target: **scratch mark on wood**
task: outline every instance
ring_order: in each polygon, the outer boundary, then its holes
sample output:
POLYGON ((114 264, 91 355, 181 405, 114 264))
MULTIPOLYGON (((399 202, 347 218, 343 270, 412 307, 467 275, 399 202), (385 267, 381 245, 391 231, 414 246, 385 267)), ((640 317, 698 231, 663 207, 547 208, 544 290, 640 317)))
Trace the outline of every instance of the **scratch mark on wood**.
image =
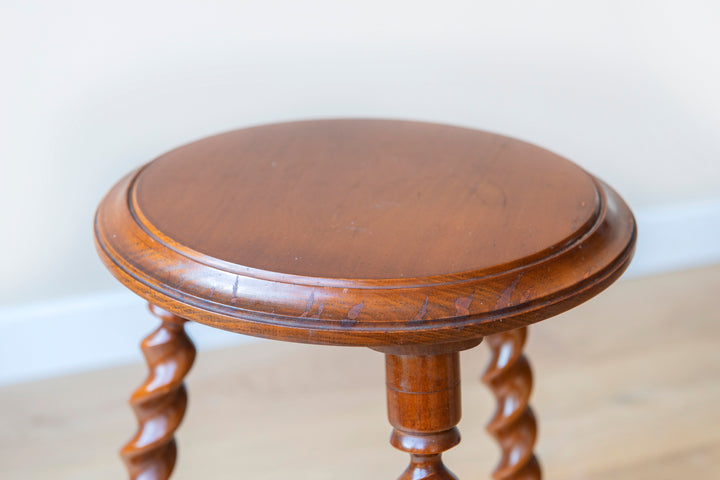
POLYGON ((302 318, 307 317, 309 314, 314 302, 314 292, 311 292, 311 294, 307 302, 306 308, 304 312, 299 316, 302 318))
POLYGON ((347 317, 351 320, 356 320, 360 313, 364 305, 364 301, 362 301, 362 302, 352 307, 349 311, 347 317))
POLYGON ((232 295, 232 301, 234 302, 236 300, 239 287, 239 276, 240 275, 236 276, 233 286, 232 295))
POLYGON ((458 297, 455 302, 456 316, 466 315, 470 315, 469 308, 473 300, 474 292, 470 296, 462 297, 458 297))
POLYGON ((429 296, 430 295, 426 295, 426 297, 422 306, 420 310, 413 319, 412 321, 419 321, 423 320, 424 316, 426 315, 427 311, 429 296))
POLYGON ((317 314, 315 318, 320 319, 320 315, 321 315, 324 308, 324 303, 325 302, 321 303, 318 309, 318 310, 317 314))
POLYGON ((518 283, 525 272, 521 272, 518 276, 502 293, 499 297, 494 307, 496 310, 505 308, 511 306, 511 298, 514 291, 518 283))

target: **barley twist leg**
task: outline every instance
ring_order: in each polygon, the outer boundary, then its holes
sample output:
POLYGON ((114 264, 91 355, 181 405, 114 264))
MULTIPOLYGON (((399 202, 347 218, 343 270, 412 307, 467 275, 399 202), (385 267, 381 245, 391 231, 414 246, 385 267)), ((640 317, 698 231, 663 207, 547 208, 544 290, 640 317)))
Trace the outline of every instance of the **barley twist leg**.
POLYGON ((522 352, 527 333, 527 328, 519 328, 514 330, 488 336, 485 340, 490 347, 492 355, 491 360, 482 378, 492 391, 497 399, 497 408, 487 427, 488 432, 495 437, 501 447, 502 455, 500 461, 493 474, 494 480, 541 480, 541 469, 533 450, 537 434, 537 427, 535 417, 529 405, 529 399, 532 388, 532 373, 528 360, 522 352))
POLYGON ((184 327, 185 320, 151 305, 149 310, 163 321, 159 327, 142 341, 141 347, 150 371, 146 380, 131 396, 130 403, 138 420, 138 430, 131 440, 121 449, 120 454, 125 463, 131 480, 167 480, 171 475, 175 462, 177 452, 174 434, 182 420, 187 405, 187 395, 183 380, 191 367, 195 356, 195 349, 192 342, 185 332, 184 327))

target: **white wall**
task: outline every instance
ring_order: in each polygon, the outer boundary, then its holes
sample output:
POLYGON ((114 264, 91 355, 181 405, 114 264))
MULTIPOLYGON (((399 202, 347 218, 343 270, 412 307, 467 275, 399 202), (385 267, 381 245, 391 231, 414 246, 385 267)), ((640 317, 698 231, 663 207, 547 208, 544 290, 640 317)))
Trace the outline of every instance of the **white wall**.
MULTIPOLYGON (((0 306, 13 311, 35 302, 121 290, 97 261, 91 239, 92 214, 102 195, 123 173, 174 146, 215 132, 258 123, 313 117, 344 116, 396 117, 452 123, 491 130, 532 141, 567 156, 614 185, 638 212, 695 211, 694 205, 720 202, 720 29, 720 3, 711 1, 491 1, 289 0, 192 2, 127 0, 122 2, 4 0, 0 5, 0 247, 2 254, 0 306)), ((712 237, 700 219, 698 237, 712 237)))

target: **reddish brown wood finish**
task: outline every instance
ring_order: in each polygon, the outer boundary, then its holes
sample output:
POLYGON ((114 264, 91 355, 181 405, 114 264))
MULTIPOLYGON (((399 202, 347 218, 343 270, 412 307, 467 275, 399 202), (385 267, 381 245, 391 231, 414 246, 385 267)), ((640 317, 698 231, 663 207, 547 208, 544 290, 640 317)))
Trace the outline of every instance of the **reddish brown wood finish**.
POLYGON ((139 426, 135 435, 122 449, 120 454, 126 465, 131 480, 167 480, 171 475, 177 454, 175 440, 173 435, 182 420, 187 405, 187 395, 183 380, 191 367, 195 356, 195 348, 184 330, 185 320, 151 305, 150 310, 163 321, 161 326, 143 340, 141 346, 150 370, 149 375, 145 381, 131 396, 130 403, 137 417, 139 426))
POLYGON ((491 359, 482 379, 490 387, 497 399, 497 408, 486 429, 495 437, 500 445, 502 453, 501 459, 493 474, 494 480, 541 480, 541 472, 539 463, 533 452, 537 431, 535 416, 529 405, 529 399, 532 388, 532 374, 529 362, 523 353, 527 332, 526 327, 492 335, 486 338, 486 342, 490 347, 492 354, 491 359))
POLYGON ((411 463, 398 480, 442 479, 457 480, 455 476, 445 468, 442 462, 441 453, 458 444, 461 437, 456 426, 460 419, 461 411, 459 353, 453 352, 434 355, 400 355, 386 354, 386 377, 388 412, 389 421, 394 428, 391 438, 391 444, 397 448, 411 454, 411 463))
POLYGON ((196 142, 172 151, 123 179, 102 202, 95 221, 98 250, 106 265, 126 286, 155 304, 184 318, 240 333, 301 342, 347 345, 435 344, 475 338, 532 323, 565 310, 593 296, 617 278, 629 263, 635 239, 635 223, 626 205, 614 191, 564 158, 520 141, 475 130, 414 122, 370 120, 327 120, 273 125, 236 131, 196 142))
POLYGON ((488 428, 499 440, 504 451, 496 479, 539 479, 539 467, 532 453, 536 426, 526 401, 530 391, 530 370, 521 354, 524 329, 515 330, 569 309, 598 293, 620 276, 630 262, 637 234, 630 209, 610 187, 562 157, 518 140, 470 129, 415 122, 376 120, 324 120, 270 125, 225 133, 175 149, 123 178, 100 203, 95 220, 96 247, 107 268, 131 290, 169 312, 160 330, 146 341, 150 367, 167 360, 175 369, 162 389, 151 380, 132 397, 142 430, 122 452, 134 478, 146 471, 149 478, 168 478, 176 450, 171 436, 184 411, 185 396, 181 381, 192 361, 192 346, 183 332, 180 317, 239 333, 288 341, 370 347, 387 354, 388 412, 395 446, 411 454, 411 463, 401 479, 455 478, 443 465, 440 454, 460 441, 456 425, 460 417, 458 351, 472 347, 488 336, 494 356, 485 378, 503 406, 488 428), (162 428, 151 430, 153 416, 163 418, 162 428), (169 343, 150 349, 151 344, 162 337, 169 343))

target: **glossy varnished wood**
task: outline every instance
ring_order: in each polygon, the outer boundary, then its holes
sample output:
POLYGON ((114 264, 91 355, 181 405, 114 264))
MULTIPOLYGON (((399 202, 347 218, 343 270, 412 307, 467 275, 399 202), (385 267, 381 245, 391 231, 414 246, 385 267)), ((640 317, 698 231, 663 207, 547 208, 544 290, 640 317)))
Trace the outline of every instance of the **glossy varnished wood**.
POLYGON ((391 444, 400 450, 410 453, 411 458, 409 466, 398 480, 419 480, 423 479, 458 480, 442 463, 441 453, 460 443, 460 434, 456 426, 460 420, 461 413, 459 352, 431 355, 400 355, 386 354, 386 377, 388 412, 389 421, 394 428, 391 437, 391 444))
POLYGON ((334 120, 278 124, 229 132, 192 143, 161 156, 145 168, 132 187, 132 208, 145 226, 183 249, 222 261, 229 267, 238 265, 252 269, 256 275, 278 273, 322 279, 379 280, 409 280, 479 271, 517 262, 561 246, 585 231, 598 215, 598 195, 593 179, 577 166, 549 152, 523 142, 483 132, 449 126, 397 121, 334 120))
POLYGON ((600 292, 619 276, 630 261, 635 239, 635 223, 626 205, 614 191, 564 158, 520 141, 475 130, 412 122, 369 120, 329 120, 272 125, 231 132, 180 147, 126 177, 112 189, 99 207, 95 227, 98 250, 107 266, 129 288, 154 303, 184 318, 242 333, 292 341, 346 345, 436 344, 468 340, 526 325, 565 310, 600 292))
POLYGON ((193 364, 196 349, 184 330, 185 320, 150 305, 150 309, 161 321, 161 326, 144 339, 141 344, 150 372, 144 383, 132 394, 130 402, 138 421, 138 430, 131 440, 122 448, 120 454, 126 465, 130 480, 168 480, 174 468, 177 451, 174 433, 182 421, 187 403, 187 394, 183 380, 193 364))
MULTIPOLYGON (((570 308, 603 290, 622 273, 630 261, 636 237, 634 218, 620 197, 609 187, 564 158, 526 143, 486 132, 426 123, 373 120, 327 120, 270 125, 226 133, 180 147, 130 174, 112 189, 98 208, 95 226, 97 249, 111 272, 132 290, 169 312, 161 330, 184 364, 162 354, 171 364, 168 387, 151 391, 157 382, 149 380, 132 398, 142 429, 123 451, 132 478, 168 478, 174 464, 175 446, 172 435, 184 412, 185 398, 181 383, 191 361, 181 318, 247 334, 308 343, 369 346, 386 354, 388 416, 393 428, 391 444, 411 455, 411 463, 400 480, 456 480, 443 463, 440 455, 461 440, 456 426, 460 418, 459 351, 473 347, 487 335, 494 356, 484 378, 498 398, 499 408, 488 429, 500 442, 504 454, 494 477, 500 480, 538 480, 541 472, 532 451, 537 430, 528 402, 531 380, 529 365, 522 355, 525 326, 570 308)), ((151 368, 161 359, 146 351, 151 368)))
POLYGON ((491 348, 491 358, 482 379, 490 388, 496 397, 497 403, 495 412, 487 426, 487 430, 496 438, 501 449, 501 458, 493 474, 494 480, 541 480, 540 465, 533 451, 537 435, 537 423, 533 412, 529 405, 529 399, 532 389, 532 372, 529 362, 523 352, 527 334, 527 327, 513 330, 492 335, 486 338, 486 344, 491 348))

